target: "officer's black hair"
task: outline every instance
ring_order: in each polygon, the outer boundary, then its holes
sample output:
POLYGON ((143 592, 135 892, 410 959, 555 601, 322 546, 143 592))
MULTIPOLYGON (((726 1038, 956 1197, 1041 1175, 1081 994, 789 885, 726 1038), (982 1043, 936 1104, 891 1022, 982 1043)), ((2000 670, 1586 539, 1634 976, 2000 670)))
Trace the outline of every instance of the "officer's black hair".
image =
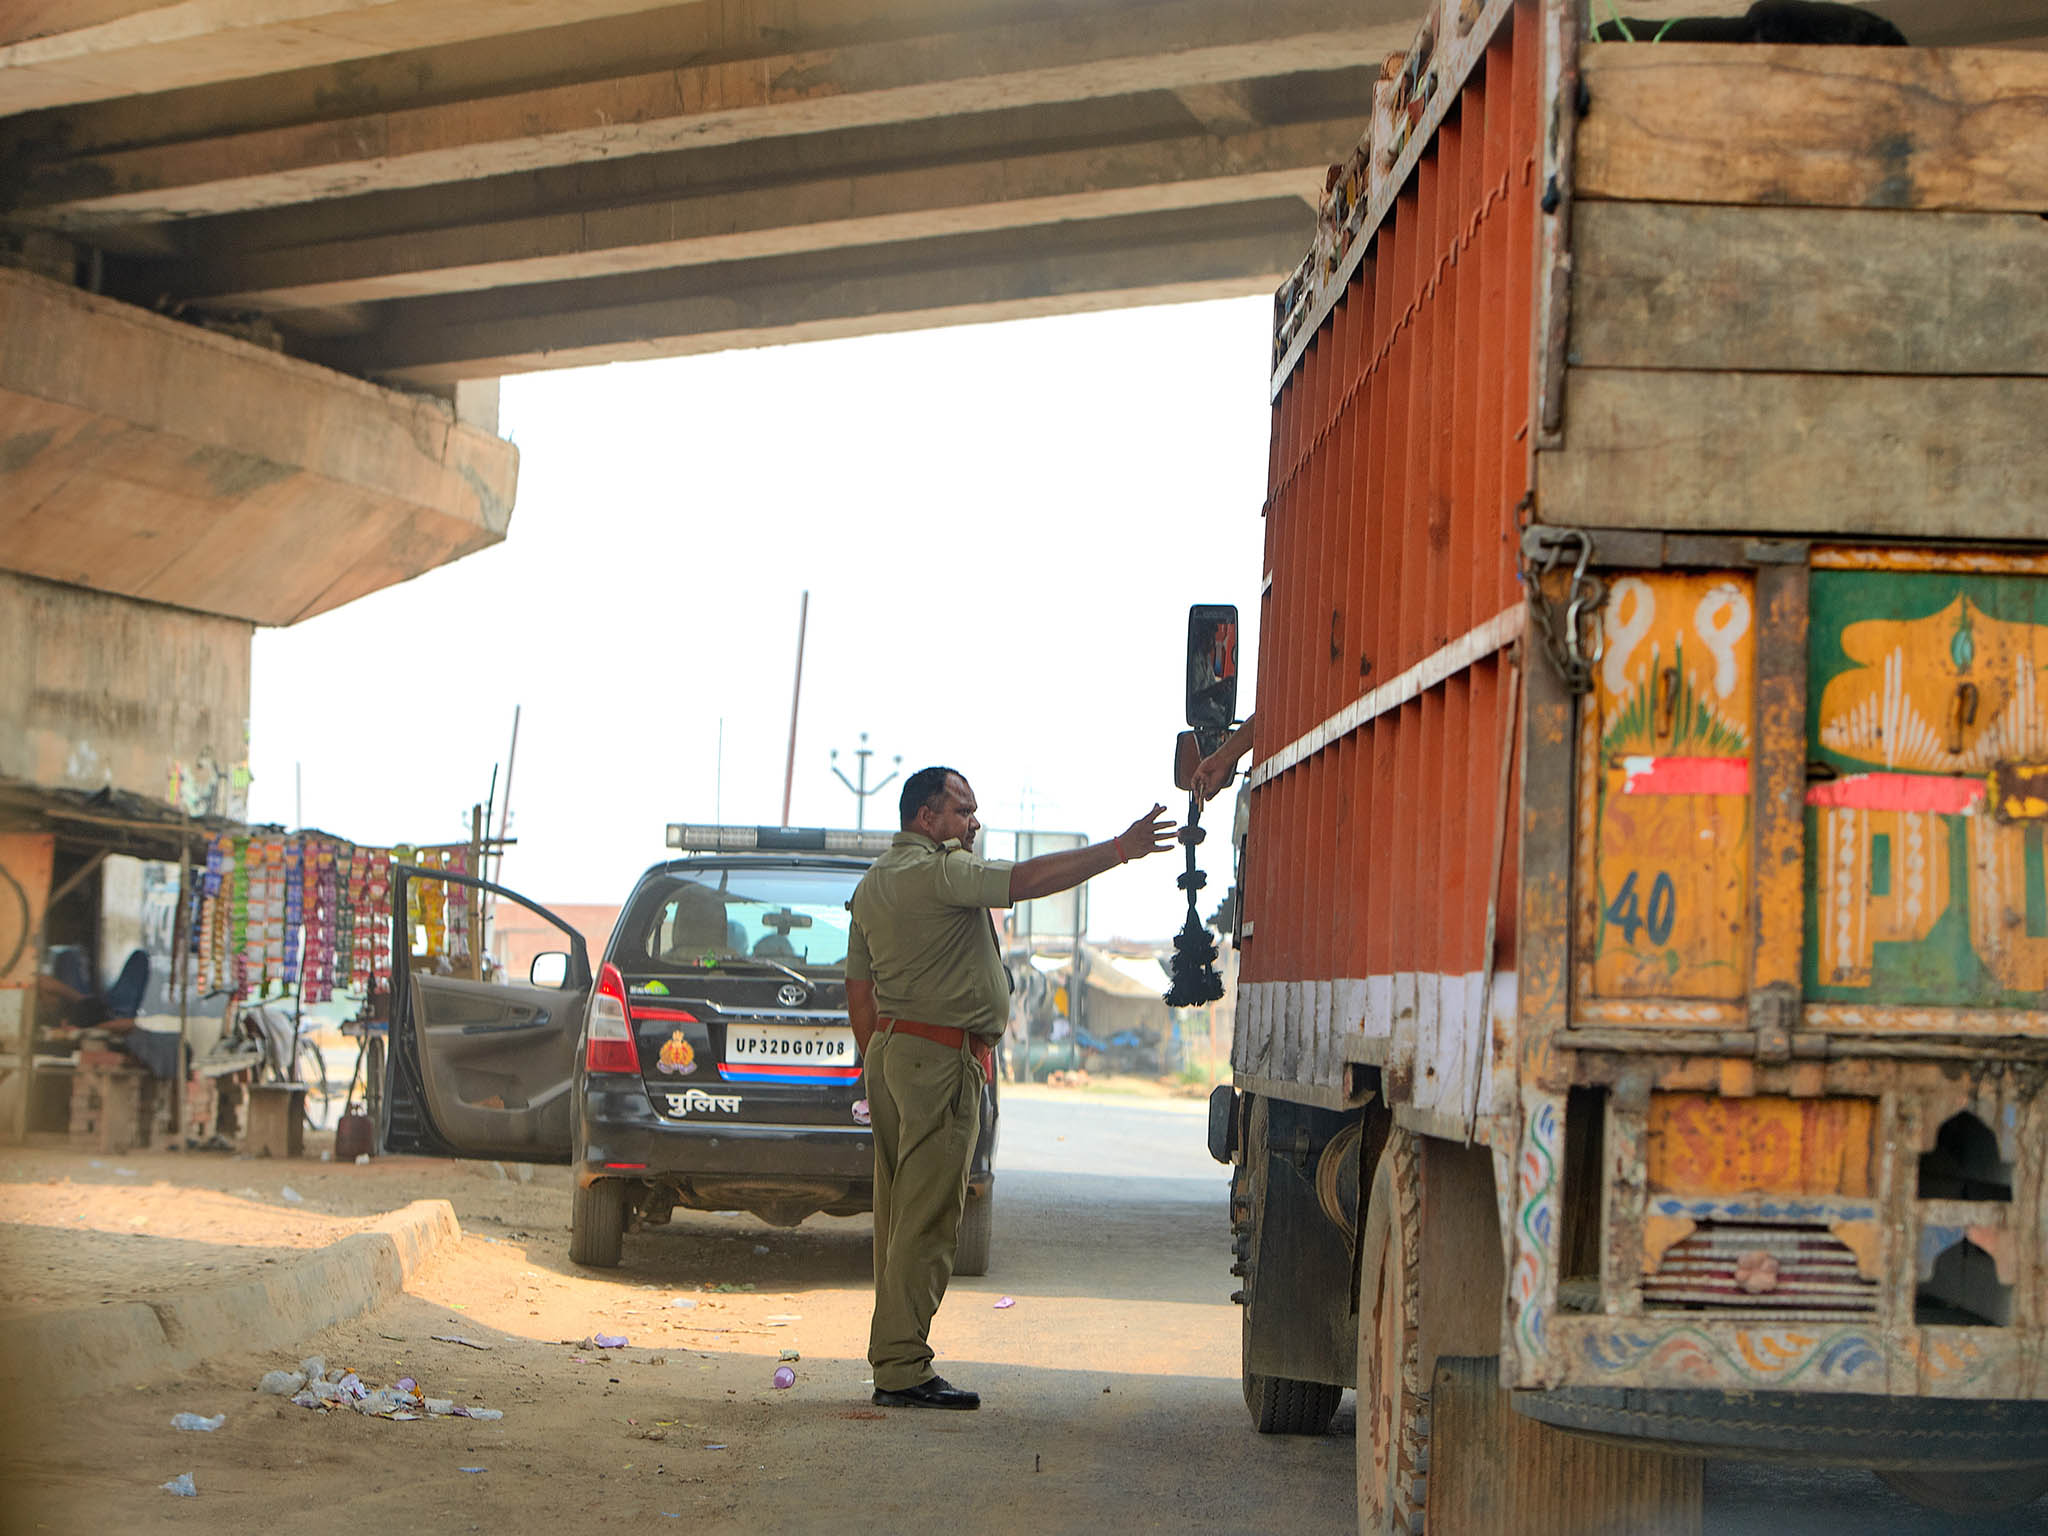
POLYGON ((930 766, 914 772, 904 783, 899 800, 900 825, 907 830, 911 826, 920 810, 937 802, 943 795, 948 777, 965 777, 955 769, 943 766, 930 766))

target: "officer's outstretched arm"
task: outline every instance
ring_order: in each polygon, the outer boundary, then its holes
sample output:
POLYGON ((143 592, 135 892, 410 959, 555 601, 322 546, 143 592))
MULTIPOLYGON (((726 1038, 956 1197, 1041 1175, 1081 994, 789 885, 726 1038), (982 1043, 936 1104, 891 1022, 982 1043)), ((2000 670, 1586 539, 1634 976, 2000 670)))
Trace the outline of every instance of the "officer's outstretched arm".
POLYGON ((1070 889, 1116 865, 1171 847, 1179 829, 1166 818, 1165 806, 1156 803, 1149 813, 1137 819, 1127 830, 1111 840, 1077 849, 1056 851, 1019 863, 1012 869, 1010 895, 1013 904, 1070 889))

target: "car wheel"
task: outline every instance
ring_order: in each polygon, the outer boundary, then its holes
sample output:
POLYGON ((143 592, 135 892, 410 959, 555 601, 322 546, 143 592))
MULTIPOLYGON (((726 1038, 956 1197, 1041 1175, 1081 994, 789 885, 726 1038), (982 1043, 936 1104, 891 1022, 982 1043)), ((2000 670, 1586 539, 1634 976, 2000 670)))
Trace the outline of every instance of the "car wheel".
POLYGON ((611 1268, 620 1263, 625 1213, 625 1186, 622 1180, 606 1179, 578 1186, 573 1193, 570 1256, 573 1262, 590 1267, 611 1268))
POLYGON ((954 1272, 963 1276, 983 1276, 989 1269, 992 1242, 993 1210, 993 1184, 984 1192, 969 1191, 960 1227, 954 1272))

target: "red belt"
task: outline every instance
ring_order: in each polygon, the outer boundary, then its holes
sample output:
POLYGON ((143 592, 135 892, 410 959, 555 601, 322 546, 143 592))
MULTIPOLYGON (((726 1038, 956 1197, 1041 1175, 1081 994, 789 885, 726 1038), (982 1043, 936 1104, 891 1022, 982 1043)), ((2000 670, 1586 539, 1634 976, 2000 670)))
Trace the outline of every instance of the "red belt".
POLYGON ((987 1081, 994 1083, 993 1046, 987 1038, 973 1035, 962 1029, 882 1016, 878 1018, 878 1026, 885 1031, 907 1033, 957 1050, 965 1046, 971 1050, 987 1081))

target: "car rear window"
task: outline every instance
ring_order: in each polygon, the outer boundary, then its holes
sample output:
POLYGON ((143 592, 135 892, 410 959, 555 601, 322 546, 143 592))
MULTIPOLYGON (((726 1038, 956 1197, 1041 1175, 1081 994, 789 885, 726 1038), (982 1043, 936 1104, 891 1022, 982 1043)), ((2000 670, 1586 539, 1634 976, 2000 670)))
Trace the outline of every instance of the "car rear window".
POLYGON ((758 959, 804 970, 843 969, 848 942, 848 901, 862 871, 858 870, 751 869, 707 868, 661 876, 659 887, 645 907, 645 930, 631 945, 656 969, 697 969, 736 959, 758 959))

